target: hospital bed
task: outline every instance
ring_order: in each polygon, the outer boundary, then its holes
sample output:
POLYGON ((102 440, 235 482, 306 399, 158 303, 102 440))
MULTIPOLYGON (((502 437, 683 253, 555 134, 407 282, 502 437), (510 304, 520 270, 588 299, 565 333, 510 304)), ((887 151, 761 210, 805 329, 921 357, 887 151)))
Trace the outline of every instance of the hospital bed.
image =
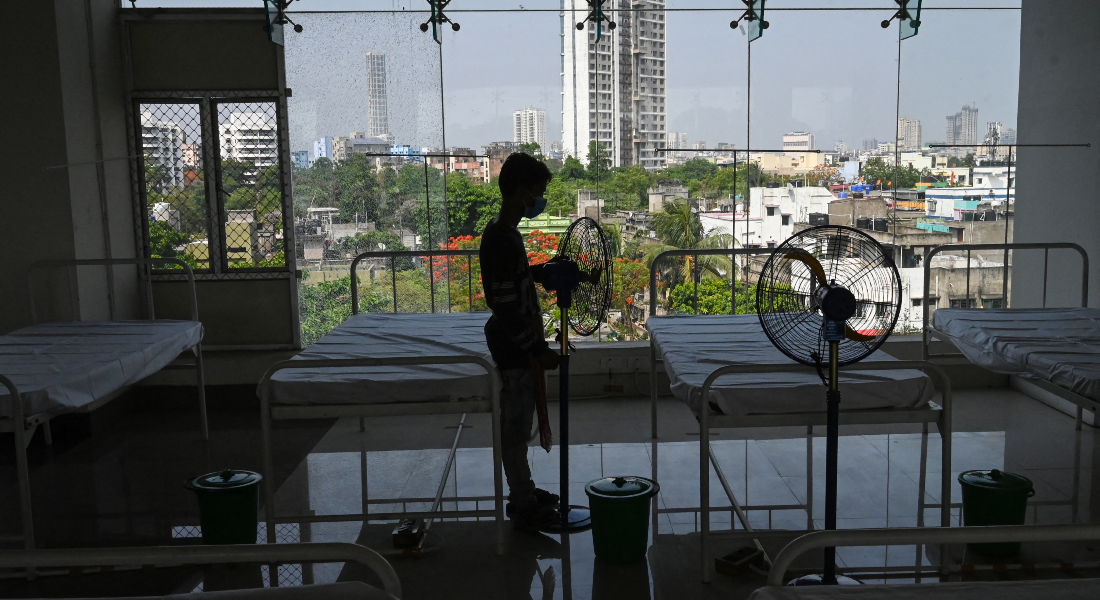
MULTIPOLYGON (((973 364, 995 372, 1019 377, 1036 386, 1076 405, 1076 426, 1080 428, 1084 409, 1092 411, 1094 424, 1100 405, 1100 310, 1087 308, 1089 257, 1081 246, 1071 243, 1014 243, 1007 244, 943 245, 929 251, 924 259, 923 330, 923 355, 925 359, 965 356, 973 364), (938 308, 930 315, 932 258, 942 252, 967 252, 966 301, 970 299, 970 265, 972 252, 1003 250, 1007 259, 1008 251, 1039 250, 1044 251, 1044 273, 1041 308, 991 309, 963 308, 938 308), (1080 308, 1046 308, 1049 256, 1052 249, 1072 250, 1078 252, 1082 262, 1080 308), (961 353, 932 353, 931 346, 935 337, 950 341, 961 353)), ((1007 290, 1007 270, 1002 289, 1007 290)))
MULTIPOLYGON (((813 532, 791 541, 775 558, 768 576, 768 587, 758 589, 750 596, 750 600, 809 600, 839 598, 850 598, 862 600, 908 600, 912 599, 945 600, 966 600, 1044 598, 1052 600, 1085 600, 1095 598, 1100 587, 1100 579, 1048 579, 1024 581, 953 582, 918 584, 798 587, 784 587, 784 581, 791 575, 788 570, 798 556, 808 551, 828 547, 906 545, 939 545, 969 543, 1077 541, 1100 541, 1100 525, 1089 525, 1030 525, 983 527, 866 529, 813 532)), ((952 568, 962 570, 966 567, 959 565, 952 568)), ((1005 565, 993 566, 1003 569, 1005 565)))
MULTIPOLYGON (((812 368, 794 363, 774 347, 763 331, 756 315, 684 315, 656 316, 656 268, 651 268, 650 315, 646 324, 650 334, 653 437, 657 437, 656 408, 656 370, 663 363, 673 395, 691 409, 700 423, 700 493, 701 557, 704 581, 710 581, 710 467, 712 463, 735 514, 747 531, 753 532, 744 511, 801 509, 807 511, 807 529, 812 528, 812 477, 807 477, 807 505, 740 506, 710 446, 710 428, 804 426, 825 425, 822 379, 812 368)), ((841 424, 891 424, 920 423, 927 433, 927 423, 936 423, 941 442, 941 503, 933 504, 924 502, 924 467, 921 471, 919 513, 922 520, 925 508, 940 508, 941 526, 949 526, 951 489, 951 384, 945 373, 937 366, 923 361, 898 361, 880 351, 858 364, 841 370, 843 396, 841 424), (938 405, 932 402, 935 390, 930 375, 936 379, 942 397, 938 405)), ((653 261, 656 266, 664 257, 694 254, 759 255, 772 251, 759 249, 681 250, 664 252, 653 261)), ((661 509, 657 511, 676 512, 684 509, 661 509)), ((712 535, 732 535, 732 531, 712 535)))
MULTIPOLYGON (((499 376, 484 340, 483 327, 490 313, 404 314, 395 312, 391 314, 359 314, 356 291, 353 295, 352 316, 298 356, 270 367, 258 386, 263 440, 265 517, 269 542, 274 540, 275 522, 386 521, 409 518, 437 518, 493 517, 496 521, 498 554, 503 552, 504 493, 500 448, 499 376), (282 419, 357 417, 361 418, 408 415, 492 413, 494 493, 491 497, 442 497, 462 429, 460 424, 435 498, 367 499, 365 466, 363 462, 363 512, 343 515, 279 515, 275 509, 272 448, 273 440, 272 421, 282 419), (431 510, 383 512, 369 512, 369 506, 402 504, 405 509, 409 503, 431 504, 431 510), (474 503, 475 509, 438 511, 443 502, 474 503), (492 509, 479 508, 481 502, 493 501, 492 509)), ((352 282, 356 281, 356 267, 362 259, 371 257, 408 258, 453 254, 457 252, 373 252, 360 255, 352 262, 352 282)))
POLYGON ((296 543, 284 544, 136 547, 61 549, 0 552, 0 570, 17 569, 39 576, 60 575, 72 579, 86 573, 121 571, 128 567, 145 569, 186 566, 241 565, 269 565, 313 563, 353 562, 364 566, 378 576, 383 589, 356 582, 300 586, 295 588, 236 590, 222 593, 206 591, 204 597, 240 600, 308 600, 317 599, 360 600, 399 600, 402 595, 401 584, 392 566, 378 553, 361 545, 349 543, 296 543))
POLYGON ((48 420, 62 414, 91 411, 117 397, 133 384, 165 368, 194 368, 196 379, 200 421, 203 440, 208 438, 201 343, 203 331, 198 315, 193 273, 188 265, 176 258, 46 261, 32 265, 28 278, 33 324, 0 337, 0 431, 13 431, 22 526, 22 535, 0 537, 0 541, 22 541, 28 550, 34 547, 29 474, 26 457, 26 447, 37 426, 42 425, 47 444, 52 443, 48 420), (186 278, 189 297, 190 320, 157 320, 146 278, 146 321, 83 321, 39 323, 34 294, 34 277, 45 269, 67 268, 75 285, 76 268, 132 266, 145 269, 169 263, 180 269, 186 278), (191 364, 171 364, 182 354, 189 351, 195 356, 191 364))

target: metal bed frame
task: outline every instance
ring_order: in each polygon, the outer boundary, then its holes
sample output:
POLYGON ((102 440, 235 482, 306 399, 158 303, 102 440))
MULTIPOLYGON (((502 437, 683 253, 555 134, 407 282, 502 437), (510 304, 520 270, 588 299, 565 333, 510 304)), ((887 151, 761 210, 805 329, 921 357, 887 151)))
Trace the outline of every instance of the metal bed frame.
MULTIPOLYGON (((858 529, 811 532, 790 542, 774 559, 767 580, 767 586, 782 586, 788 570, 798 556, 808 551, 828 547, 904 545, 938 545, 970 543, 1069 541, 1087 541, 1100 540, 1100 525, 1061 524, 1057 525, 1025 525, 947 528, 920 528, 858 529)), ((947 575, 946 571, 941 569, 940 575, 947 575)))
MULTIPOLYGON (((966 252, 967 262, 966 299, 970 299, 970 263, 972 252, 983 250, 1003 250, 1005 257, 1005 274, 1002 287, 1005 299, 1005 306, 1008 307, 1008 252, 1015 250, 1043 250, 1044 254, 1042 308, 1046 308, 1049 267, 1049 255, 1051 249, 1063 249, 1074 250, 1080 255, 1082 262, 1081 287, 1081 307, 1088 307, 1088 290, 1089 258, 1084 248, 1074 243, 1053 242, 1047 243, 969 244, 952 244, 937 246, 927 253, 923 262, 923 281, 924 291, 922 303, 923 317, 922 340, 922 359, 964 358, 963 353, 933 353, 930 347, 935 336, 947 337, 944 333, 935 329, 930 321, 929 289, 932 257, 942 252, 966 252)), ((1094 418, 1100 414, 1100 403, 1075 393, 1061 386, 1040 378, 1028 378, 1026 382, 1076 405, 1075 427, 1080 430, 1083 419, 1083 410, 1088 409, 1094 413, 1094 418)))
MULTIPOLYGON (((704 582, 710 582, 710 535, 743 537, 745 532, 754 533, 745 512, 749 510, 807 510, 808 523, 812 524, 812 476, 807 476, 807 505, 740 505, 710 448, 710 428, 734 428, 806 426, 808 435, 812 435, 812 426, 825 424, 825 411, 768 415, 711 415, 706 402, 712 385, 723 375, 742 373, 804 373, 810 368, 799 364, 777 364, 773 365, 729 365, 716 369, 705 380, 701 390, 702 408, 698 415, 700 427, 700 490, 701 564, 704 582), (711 533, 709 514, 716 511, 710 507, 710 487, 709 468, 712 463, 734 513, 745 529, 711 533)), ((910 409, 844 410, 841 415, 843 424, 921 424, 926 434, 928 423, 936 423, 941 437, 941 501, 937 504, 924 502, 924 463, 921 470, 919 514, 922 520, 925 508, 940 508, 940 521, 942 528, 950 526, 951 490, 951 433, 952 405, 950 380, 940 367, 925 361, 863 362, 843 370, 897 370, 916 369, 931 374, 942 395, 942 406, 931 405, 910 409)), ((676 250, 660 253, 651 264, 650 298, 650 316, 656 315, 656 265, 666 256, 709 255, 752 255, 771 254, 775 249, 744 249, 676 250)), ((652 435, 657 438, 656 370, 660 361, 652 335, 650 340, 651 360, 650 384, 652 435)), ((694 509, 656 509, 657 513, 694 512, 694 509)), ((736 312, 736 289, 734 289, 731 313, 736 312)), ((812 452, 808 448, 808 468, 812 468, 812 452)))
MULTIPOLYGON (((15 456, 19 502, 21 507, 22 534, 0 536, 0 542, 23 542, 26 551, 34 550, 34 539, 29 470, 27 462, 26 447, 35 428, 42 424, 46 444, 53 444, 49 420, 58 413, 24 414, 21 395, 16 385, 8 378, 0 374, 0 383, 8 389, 12 407, 9 419, 0 419, 0 432, 12 431, 14 435, 15 456)), ((35 274, 39 269, 65 267, 69 268, 70 284, 75 291, 75 268, 83 266, 104 266, 109 270, 116 266, 138 266, 147 275, 153 264, 171 264, 183 269, 188 284, 190 317, 192 321, 199 321, 194 275, 190 267, 181 260, 173 258, 139 258, 135 259, 91 259, 43 261, 32 264, 26 278, 31 304, 31 315, 32 323, 38 324, 38 313, 35 300, 33 280, 35 274)), ((195 369, 202 436, 204 440, 209 440, 209 432, 206 407, 201 340, 190 349, 195 358, 193 363, 167 366, 163 369, 195 369)), ((126 386, 90 403, 65 412, 90 412, 116 398, 127 390, 126 386)), ((151 290, 147 276, 145 282, 145 305, 149 320, 156 320, 151 290)))
MULTIPOLYGON (((275 523, 294 522, 382 521, 409 518, 440 518, 492 517, 496 520, 497 554, 503 554, 504 493, 501 454, 499 393, 501 384, 495 365, 483 358, 474 356, 445 355, 431 356, 282 361, 269 369, 259 384, 264 461, 263 480, 268 543, 275 543, 275 523), (451 414, 462 415, 435 498, 398 498, 369 500, 366 488, 366 461, 362 460, 363 509, 361 514, 276 516, 274 506, 274 494, 271 421, 277 419, 359 417, 360 431, 365 429, 364 420, 368 417, 429 415, 427 414, 451 414), (445 364, 474 364, 484 369, 489 380, 490 398, 449 402, 431 402, 318 405, 281 405, 273 403, 271 377, 280 370, 306 370, 318 368, 437 365, 445 364), (494 476, 494 497, 442 497, 463 430, 465 413, 492 413, 494 476), (372 504, 403 504, 432 502, 431 510, 372 513, 368 510, 372 504), (439 511, 444 500, 451 502, 494 502, 493 509, 454 510, 439 511)), ((393 268, 397 258, 453 255, 476 256, 477 250, 425 251, 369 252, 358 255, 351 264, 352 312, 358 314, 357 266, 364 258, 389 258, 393 268)), ((394 310, 396 314, 397 298, 394 294, 394 310)))
POLYGON ((235 564, 262 564, 273 565, 298 563, 354 562, 365 566, 378 575, 385 591, 399 599, 403 596, 401 584, 393 567, 377 552, 361 545, 349 543, 295 543, 291 544, 261 544, 198 546, 169 546, 11 551, 0 552, 0 569, 20 569, 33 573, 44 568, 65 569, 57 574, 71 576, 85 569, 98 567, 107 572, 119 567, 153 568, 164 567, 235 564))

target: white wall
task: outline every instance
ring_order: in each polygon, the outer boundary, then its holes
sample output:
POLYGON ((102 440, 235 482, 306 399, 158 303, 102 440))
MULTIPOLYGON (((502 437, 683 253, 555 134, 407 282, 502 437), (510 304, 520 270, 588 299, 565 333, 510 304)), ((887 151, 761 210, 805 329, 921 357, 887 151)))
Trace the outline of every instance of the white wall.
MULTIPOLYGON (((1096 35, 1100 16, 1100 3, 1095 0, 1023 0, 1021 22, 1018 143, 1092 143, 1092 148, 1020 148, 1018 154, 1015 242, 1067 241, 1082 245, 1090 255, 1090 306, 1100 306, 1100 182, 1100 78, 1100 36, 1096 35), (1078 183, 1070 193, 1049 194, 1050 173, 1062 173, 1078 183)), ((1012 307, 1038 306, 1041 302, 1043 279, 1041 253, 1016 253, 1013 258, 1012 307)), ((1075 305, 1080 300, 1080 263, 1077 259, 1052 256, 1047 305, 1075 305)))

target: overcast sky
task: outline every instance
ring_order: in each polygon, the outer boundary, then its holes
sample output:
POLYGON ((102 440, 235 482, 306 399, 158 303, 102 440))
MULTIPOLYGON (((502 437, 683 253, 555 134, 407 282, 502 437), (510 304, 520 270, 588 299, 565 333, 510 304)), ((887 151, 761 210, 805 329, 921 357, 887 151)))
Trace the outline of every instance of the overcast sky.
MULTIPOLYGON (((800 130, 815 132, 819 148, 830 148, 838 139, 857 147, 867 137, 893 141, 896 114, 922 120, 924 142, 944 140, 946 116, 973 102, 977 104, 980 129, 990 120, 1015 128, 1018 90, 1020 15, 1019 10, 933 10, 944 7, 1019 7, 1019 0, 925 0, 920 35, 901 43, 900 108, 898 100, 898 48, 896 23, 884 31, 878 23, 892 14, 890 0, 771 0, 766 17, 771 27, 751 47, 751 96, 746 85, 749 51, 745 36, 728 26, 741 12, 730 8, 734 0, 667 0, 669 9, 724 9, 691 11, 670 10, 667 14, 667 98, 669 131, 687 131, 690 141, 731 142, 744 149, 748 130, 753 148, 777 148, 785 131, 800 130), (876 8, 870 11, 777 9, 806 8, 876 8), (751 101, 751 130, 746 123, 751 101)), ((399 143, 438 146, 445 141, 448 146, 478 147, 495 140, 511 140, 511 111, 530 105, 548 110, 548 141, 561 140, 561 76, 559 0, 452 0, 448 14, 462 29, 444 32, 442 51, 445 128, 440 103, 440 48, 417 26, 426 19, 426 0, 301 0, 292 6, 297 11, 393 11, 397 12, 335 12, 291 15, 306 28, 303 33, 286 32, 287 82, 294 92, 290 105, 292 149, 308 149, 317 137, 366 130, 365 52, 387 53, 390 126, 399 143), (506 9, 514 12, 464 12, 481 9, 506 9)), ((257 5, 252 2, 139 0, 139 6, 257 5)), ((566 16, 566 27, 584 17, 566 16)))

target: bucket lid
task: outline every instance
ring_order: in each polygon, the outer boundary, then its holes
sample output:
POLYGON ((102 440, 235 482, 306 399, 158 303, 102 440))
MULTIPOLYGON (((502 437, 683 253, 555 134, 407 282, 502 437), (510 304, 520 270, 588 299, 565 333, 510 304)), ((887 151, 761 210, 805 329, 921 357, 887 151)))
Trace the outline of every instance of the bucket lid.
POLYGON ((223 471, 210 473, 200 476, 192 480, 191 484, 195 489, 210 490, 222 490, 240 488, 249 486, 258 482, 263 478, 260 474, 249 471, 228 469, 223 471))
POLYGON ((621 477, 610 477, 594 480, 585 485, 586 493, 593 496, 623 498, 642 496, 652 496, 660 489, 656 482, 645 478, 632 476, 623 476, 621 477))
POLYGON ((973 470, 960 473, 958 479, 959 483, 987 489, 1012 490, 1030 490, 1034 487, 1031 480, 1021 475, 1001 471, 997 469, 990 470, 973 470))

